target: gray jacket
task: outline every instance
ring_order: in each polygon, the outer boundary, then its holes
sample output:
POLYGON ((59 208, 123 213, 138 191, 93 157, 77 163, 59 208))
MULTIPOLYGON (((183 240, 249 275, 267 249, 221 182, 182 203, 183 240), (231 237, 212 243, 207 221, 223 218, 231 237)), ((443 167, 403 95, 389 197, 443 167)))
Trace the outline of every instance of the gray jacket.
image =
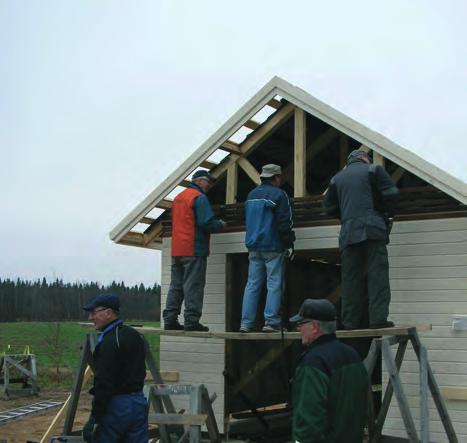
POLYGON ((388 173, 380 166, 368 164, 358 159, 352 159, 347 166, 332 178, 323 203, 324 209, 327 214, 335 216, 341 220, 341 229, 339 239, 339 247, 341 251, 347 246, 369 240, 388 240, 388 219, 394 215, 394 210, 397 203, 398 190, 388 173))

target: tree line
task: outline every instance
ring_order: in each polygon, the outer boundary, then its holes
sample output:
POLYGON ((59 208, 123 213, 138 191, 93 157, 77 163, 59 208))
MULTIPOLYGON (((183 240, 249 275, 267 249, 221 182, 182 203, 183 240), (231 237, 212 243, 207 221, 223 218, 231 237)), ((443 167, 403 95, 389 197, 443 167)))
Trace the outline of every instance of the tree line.
POLYGON ((95 282, 83 283, 66 283, 59 279, 49 283, 45 278, 36 281, 3 279, 0 278, 0 322, 31 321, 66 321, 87 320, 87 313, 81 308, 97 295, 103 293, 111 293, 119 296, 121 308, 120 310, 122 318, 132 320, 158 321, 160 317, 160 301, 161 287, 157 283, 152 287, 146 287, 142 284, 133 286, 127 286, 122 282, 113 282, 109 285, 101 285, 95 282))

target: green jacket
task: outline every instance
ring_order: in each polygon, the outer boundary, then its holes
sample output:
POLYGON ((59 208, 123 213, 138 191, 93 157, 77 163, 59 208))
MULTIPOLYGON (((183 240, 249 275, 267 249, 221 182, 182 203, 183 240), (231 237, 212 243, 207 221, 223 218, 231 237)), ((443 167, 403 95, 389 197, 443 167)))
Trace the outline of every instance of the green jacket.
POLYGON ((308 443, 362 443, 364 427, 366 423, 367 415, 368 386, 369 380, 366 370, 357 352, 352 348, 338 341, 334 334, 320 336, 301 356, 293 381, 293 423, 292 438, 293 442, 308 443))

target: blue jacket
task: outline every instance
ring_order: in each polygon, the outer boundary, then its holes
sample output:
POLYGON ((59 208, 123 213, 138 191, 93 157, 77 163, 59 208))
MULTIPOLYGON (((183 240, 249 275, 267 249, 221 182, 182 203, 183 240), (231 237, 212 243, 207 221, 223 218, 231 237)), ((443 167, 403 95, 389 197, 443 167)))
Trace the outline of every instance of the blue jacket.
POLYGON ((287 194, 282 190, 268 183, 263 183, 250 192, 245 203, 246 234, 245 243, 249 251, 274 252, 280 252, 292 247, 295 239, 295 234, 292 229, 293 225, 292 211, 287 194))

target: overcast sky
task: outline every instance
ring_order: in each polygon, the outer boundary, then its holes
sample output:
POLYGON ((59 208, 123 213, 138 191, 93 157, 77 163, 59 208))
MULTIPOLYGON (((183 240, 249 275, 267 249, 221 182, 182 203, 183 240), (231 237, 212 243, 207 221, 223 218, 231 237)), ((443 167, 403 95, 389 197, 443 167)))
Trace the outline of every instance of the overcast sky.
POLYGON ((67 281, 90 280, 106 283, 123 279, 127 284, 160 282, 160 252, 111 244, 109 231, 266 82, 276 74, 416 153, 462 180, 467 181, 467 2, 463 1, 283 1, 82 1, 0 1, 0 278, 62 278, 67 281))

